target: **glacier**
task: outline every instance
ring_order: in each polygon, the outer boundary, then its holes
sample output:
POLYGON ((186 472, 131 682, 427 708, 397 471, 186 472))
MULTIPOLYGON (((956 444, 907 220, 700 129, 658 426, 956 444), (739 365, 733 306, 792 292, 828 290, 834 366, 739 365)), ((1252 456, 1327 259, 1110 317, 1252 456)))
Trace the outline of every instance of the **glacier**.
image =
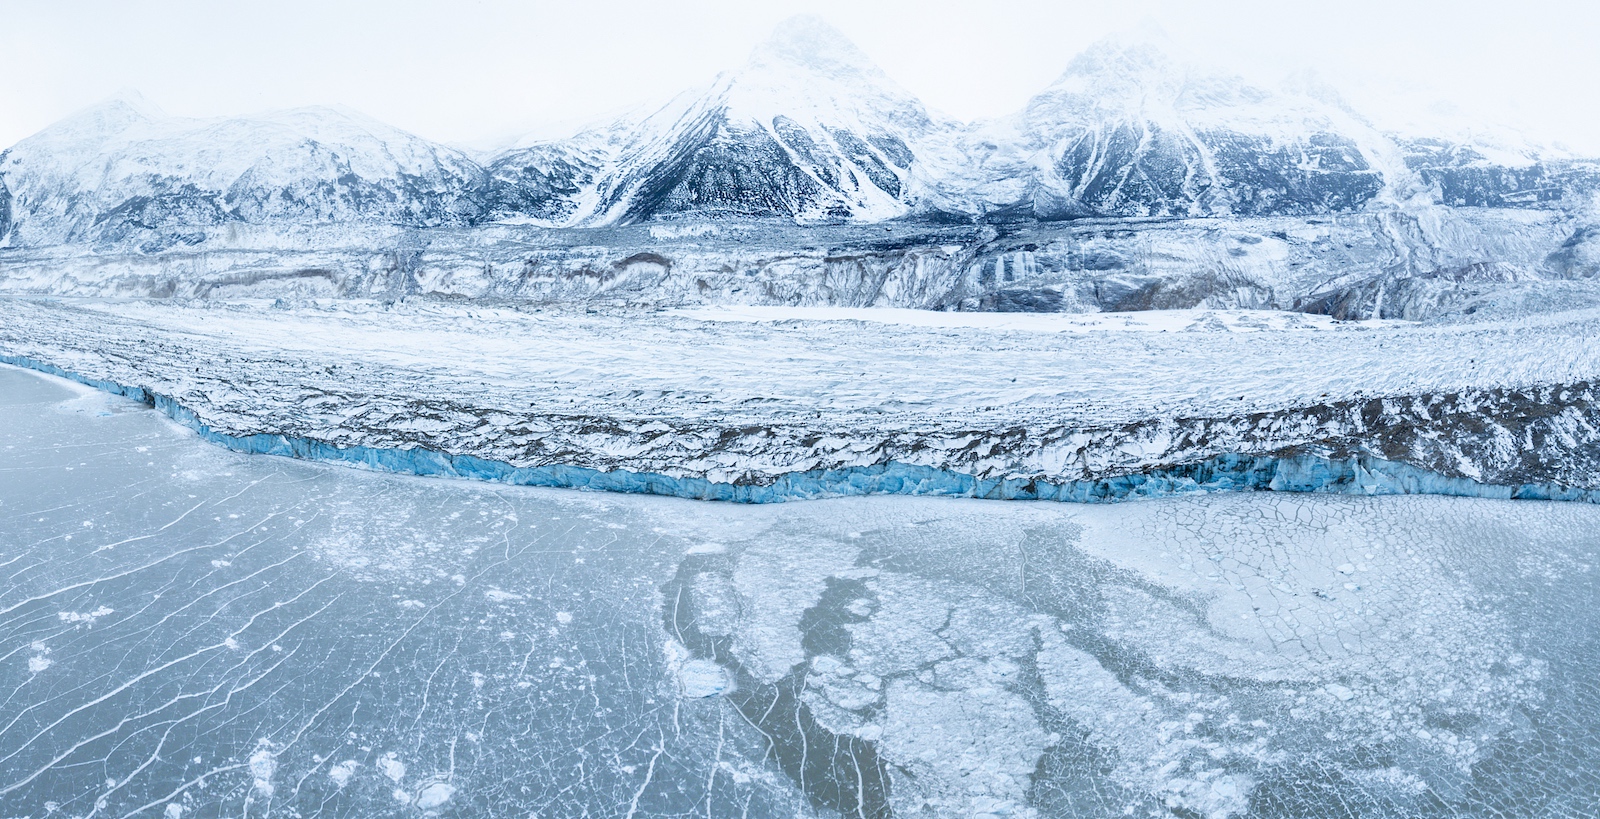
POLYGON ((1254 329, 1250 314, 1229 317, 1241 331, 1228 330, 1218 316, 1199 313, 1177 334, 1159 328, 1052 332, 956 327, 935 330, 848 320, 719 321, 715 318, 537 314, 469 308, 335 305, 285 310, 258 303, 181 308, 149 303, 0 301, 0 360, 61 374, 152 404, 215 442, 232 449, 343 462, 390 471, 752 502, 884 492, 982 497, 1105 500, 1232 488, 1593 500, 1596 496, 1596 346, 1593 314, 1428 330, 1403 324, 1254 329), (992 370, 983 351, 1006 349, 1014 369, 992 370), (1094 356, 1071 368, 1057 362, 1075 349, 1094 356), (1390 346, 1410 349, 1413 365, 1396 366, 1390 346), (436 350, 451 347, 451 367, 441 370, 436 350))
POLYGON ((801 227, 758 221, 673 223, 597 229, 556 229, 511 225, 452 228, 317 226, 230 228, 229 236, 155 254, 106 254, 71 245, 0 250, 0 293, 92 297, 235 299, 246 298, 469 299, 507 305, 577 304, 646 310, 721 305, 891 307, 972 312, 1098 313, 1161 309, 1276 309, 1353 319, 1388 318, 1450 322, 1540 314, 1600 305, 1594 233, 1574 217, 1549 211, 1425 208, 1331 218, 1291 217, 1146 221, 1090 220, 1029 226, 931 226, 913 223, 801 227))
POLYGON ((534 487, 567 488, 742 503, 765 503, 884 494, 1089 503, 1172 496, 1203 492, 1260 490, 1344 494, 1367 496, 1421 494, 1462 497, 1600 502, 1600 489, 1531 483, 1514 486, 1484 484, 1362 454, 1341 458, 1312 454, 1281 456, 1224 455, 1199 463, 1153 468, 1133 475, 1057 483, 1028 478, 985 478, 919 465, 890 462, 875 465, 779 474, 765 484, 718 482, 702 478, 558 464, 526 468, 473 456, 416 448, 341 447, 310 439, 276 434, 233 435, 212 430, 191 411, 167 396, 84 376, 24 357, 0 355, 0 363, 58 376, 151 406, 208 442, 236 452, 310 460, 407 475, 459 478, 534 487))

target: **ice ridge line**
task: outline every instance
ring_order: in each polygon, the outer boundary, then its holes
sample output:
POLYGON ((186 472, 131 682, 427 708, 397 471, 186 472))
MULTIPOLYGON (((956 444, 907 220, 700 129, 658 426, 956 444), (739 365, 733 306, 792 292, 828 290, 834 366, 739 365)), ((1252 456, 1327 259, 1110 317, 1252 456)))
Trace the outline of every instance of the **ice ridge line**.
POLYGON ((0 354, 0 362, 49 374, 144 403, 212 443, 233 451, 341 464, 389 473, 469 479, 523 486, 566 488, 744 503, 768 503, 877 494, 914 495, 1094 503, 1223 491, 1276 491, 1375 496, 1423 494, 1494 499, 1553 500, 1600 503, 1600 491, 1548 484, 1493 485, 1443 474, 1363 453, 1338 458, 1304 452, 1291 455, 1226 454, 1198 462, 1164 467, 1137 474, 1055 482, 1024 478, 983 478, 933 467, 896 462, 780 474, 769 484, 740 484, 622 469, 606 471, 565 464, 523 467, 488 459, 421 448, 340 447, 311 439, 267 433, 236 435, 216 431, 174 398, 142 388, 91 378, 29 357, 0 354))

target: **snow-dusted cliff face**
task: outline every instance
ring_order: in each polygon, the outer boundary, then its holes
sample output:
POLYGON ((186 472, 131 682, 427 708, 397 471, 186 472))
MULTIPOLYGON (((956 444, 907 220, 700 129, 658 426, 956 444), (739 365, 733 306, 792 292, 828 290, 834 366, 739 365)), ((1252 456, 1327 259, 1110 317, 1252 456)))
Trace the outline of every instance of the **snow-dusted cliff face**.
POLYGON ((487 165, 486 215, 489 219, 549 226, 570 224, 591 215, 597 201, 598 188, 606 182, 606 177, 646 118, 645 114, 631 112, 613 121, 592 127, 566 139, 529 141, 502 153, 487 165))
POLYGON ((204 240, 208 229, 235 223, 290 223, 371 222, 421 226, 463 222, 476 214, 482 171, 466 156, 348 111, 323 108, 296 109, 246 118, 210 120, 168 117, 135 97, 123 96, 75 115, 0 154, 0 178, 9 192, 11 220, 0 220, 7 243, 13 246, 87 242, 130 244, 148 252, 204 240))
POLYGON ((0 179, 0 239, 3 239, 9 231, 11 219, 11 198, 9 190, 6 186, 3 179, 0 179))
POLYGON ((896 217, 967 221, 1101 217, 1222 217, 1329 214, 1428 202, 1452 206, 1564 209, 1585 208, 1600 189, 1600 165, 1525 144, 1510 146, 1442 132, 1400 135, 1382 132, 1322 83, 1302 77, 1280 90, 1261 87, 1188 56, 1157 33, 1110 37, 1075 57, 1058 80, 1012 117, 967 125, 933 116, 842 36, 813 17, 786 22, 740 69, 653 112, 634 113, 564 139, 541 141, 506 152, 492 162, 487 218, 566 226, 622 224, 683 215, 783 217, 802 222, 873 221, 896 217))
POLYGON ((1431 190, 1433 200, 1452 206, 1551 208, 1584 208, 1600 194, 1600 161, 1578 158, 1527 146, 1506 146, 1435 137, 1418 137, 1397 139, 1404 153, 1406 163, 1431 190))
POLYGON ((502 156, 492 164, 497 216, 527 215, 563 224, 630 223, 662 215, 692 212, 746 216, 783 216, 802 221, 886 219, 906 214, 905 182, 916 156, 915 146, 939 127, 917 99, 899 87, 850 42, 814 17, 790 19, 737 71, 720 76, 708 89, 686 94, 644 118, 630 117, 583 133, 569 141, 540 144, 502 156))

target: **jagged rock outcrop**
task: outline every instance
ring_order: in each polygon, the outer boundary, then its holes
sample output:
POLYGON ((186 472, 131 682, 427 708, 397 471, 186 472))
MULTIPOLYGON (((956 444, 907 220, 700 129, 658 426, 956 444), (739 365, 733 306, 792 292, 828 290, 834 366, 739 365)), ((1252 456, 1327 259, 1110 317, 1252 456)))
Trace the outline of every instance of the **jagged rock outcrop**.
POLYGON ((1548 208, 1581 206, 1600 192, 1600 162, 1564 156, 1547 156, 1527 148, 1515 151, 1491 151, 1485 146, 1441 138, 1427 137, 1398 140, 1406 162, 1432 190, 1432 198, 1444 205, 1462 207, 1503 207, 1548 208))

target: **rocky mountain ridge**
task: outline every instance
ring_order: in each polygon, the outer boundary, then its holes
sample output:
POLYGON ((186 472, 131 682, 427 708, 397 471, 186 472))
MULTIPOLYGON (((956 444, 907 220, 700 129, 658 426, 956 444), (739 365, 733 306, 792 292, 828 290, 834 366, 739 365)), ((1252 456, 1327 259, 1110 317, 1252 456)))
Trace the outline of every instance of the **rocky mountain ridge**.
POLYGON ((562 139, 514 146, 481 165, 462 153, 344 110, 312 108, 230 119, 196 120, 167 117, 137 98, 120 97, 64 120, 0 154, 0 248, 82 243, 147 253, 198 243, 217 229, 236 224, 378 224, 424 227, 510 222, 552 227, 598 226, 681 219, 775 218, 806 224, 902 219, 960 223, 1120 217, 1225 217, 1335 214, 1423 201, 1446 206, 1555 209, 1586 208, 1600 190, 1600 164, 1521 146, 1488 147, 1437 137, 1395 137, 1382 132, 1321 90, 1276 92, 1189 62, 1156 36, 1109 38, 1075 57, 1058 80, 1014 116, 966 125, 932 114, 845 38, 814 17, 785 22, 744 66, 656 110, 643 110, 562 139))
POLYGON ((1187 308, 1272 308, 1356 318, 1430 318, 1539 312, 1600 304, 1600 163, 1524 143, 1505 131, 1454 137, 1383 133, 1315 80, 1274 91, 1211 68, 1154 35, 1109 38, 1072 59, 1059 79, 1012 117, 966 125, 932 113, 848 41, 813 17, 785 23, 742 67, 657 109, 641 108, 563 139, 527 140, 482 161, 343 109, 311 108, 229 119, 171 118, 131 95, 83 111, 0 153, 0 292, 102 296, 439 297, 668 306, 711 304, 885 306, 954 310, 1081 312, 1187 308))

